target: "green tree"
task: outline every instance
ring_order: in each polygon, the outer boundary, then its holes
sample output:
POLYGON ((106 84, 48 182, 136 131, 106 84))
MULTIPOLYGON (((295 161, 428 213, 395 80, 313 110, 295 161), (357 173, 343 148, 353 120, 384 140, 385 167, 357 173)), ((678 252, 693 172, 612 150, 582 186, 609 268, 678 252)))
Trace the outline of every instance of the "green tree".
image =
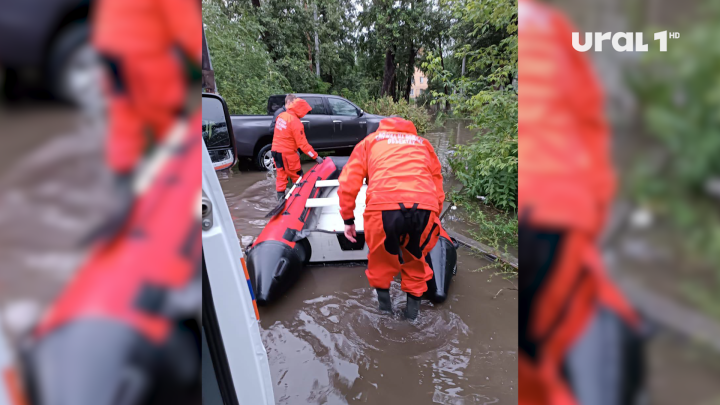
POLYGON ((288 80, 279 71, 269 56, 266 48, 258 39, 262 28, 248 8, 241 3, 228 3, 207 0, 203 2, 203 21, 216 79, 218 91, 225 99, 232 114, 264 114, 266 110, 267 98, 271 95, 291 90, 288 80))
POLYGON ((400 1, 384 0, 364 0, 362 4, 363 10, 359 15, 361 50, 367 53, 366 67, 372 77, 379 78, 380 83, 379 96, 390 96, 396 101, 401 98, 409 99, 411 83, 419 52, 430 42, 428 35, 432 30, 433 14, 443 14, 434 1, 405 0, 400 1))
POLYGON ((467 43, 455 45, 454 58, 466 58, 469 75, 460 77, 445 69, 442 55, 429 54, 422 66, 437 83, 452 90, 450 94, 433 91, 434 102, 449 102, 455 106, 456 112, 471 117, 474 127, 481 129, 476 141, 466 146, 460 146, 451 163, 458 178, 464 185, 467 193, 485 196, 487 202, 504 209, 515 209, 517 205, 518 131, 517 123, 518 115, 517 87, 513 79, 517 77, 517 5, 515 1, 505 0, 470 0, 453 5, 453 13, 460 27, 471 28, 468 42, 486 45, 476 48, 467 43))

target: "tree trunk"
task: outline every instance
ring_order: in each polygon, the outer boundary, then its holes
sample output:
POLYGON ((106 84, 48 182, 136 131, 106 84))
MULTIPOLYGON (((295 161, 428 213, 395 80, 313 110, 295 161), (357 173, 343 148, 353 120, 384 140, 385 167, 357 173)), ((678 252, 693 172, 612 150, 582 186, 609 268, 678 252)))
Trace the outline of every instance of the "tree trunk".
POLYGON ((396 75, 394 79, 394 89, 393 100, 398 103, 401 92, 400 91, 400 84, 401 82, 398 76, 398 71, 396 68, 396 75))
POLYGON ((406 88, 404 94, 405 101, 409 101, 412 84, 412 80, 414 75, 414 66, 416 54, 413 41, 411 39, 410 53, 409 57, 407 73, 406 88))
POLYGON ((395 60, 395 56, 394 52, 392 48, 387 48, 386 53, 382 85, 381 86, 380 97, 391 95, 393 82, 393 78, 395 77, 395 71, 396 67, 395 60))
POLYGON ((315 47, 316 75, 319 79, 320 75, 320 59, 319 40, 317 28, 317 7, 316 5, 313 11, 313 15, 315 24, 315 47))
POLYGON ((307 45, 308 49, 308 54, 309 70, 311 71, 313 70, 312 55, 312 42, 308 33, 306 32, 307 45))
MULTIPOLYGON (((439 43, 439 50, 441 61, 441 66, 443 70, 445 70, 443 54, 442 49, 442 39, 439 35, 438 37, 439 43)), ((446 98, 444 109, 446 112, 449 108, 449 104, 446 98)), ((448 94, 448 90, 447 85, 444 85, 444 93, 447 97, 448 94)))
POLYGON ((396 101, 397 103, 397 67, 395 67, 394 72, 391 83, 391 90, 390 95, 395 103, 396 101))

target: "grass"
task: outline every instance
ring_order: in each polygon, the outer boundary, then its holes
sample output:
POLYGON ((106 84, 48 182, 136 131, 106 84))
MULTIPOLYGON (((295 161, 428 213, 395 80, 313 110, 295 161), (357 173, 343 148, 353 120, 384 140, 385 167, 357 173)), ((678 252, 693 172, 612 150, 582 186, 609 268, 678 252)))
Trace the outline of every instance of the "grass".
MULTIPOLYGON (((445 198, 462 208, 465 214, 464 220, 473 227, 467 231, 470 237, 487 245, 496 251, 507 253, 511 249, 517 251, 518 245, 518 224, 517 215, 513 212, 507 212, 495 209, 478 201, 474 201, 466 194, 451 191, 445 198)), ((514 277, 518 274, 516 269, 499 260, 476 270, 481 272, 487 268, 493 268, 494 274, 500 275, 504 278, 514 277)), ((473 255, 483 258, 487 258, 478 252, 472 251, 473 255)))
POLYGON ((474 201, 466 194, 455 192, 449 192, 446 199, 453 202, 457 206, 462 207, 467 214, 467 219, 470 224, 478 226, 478 228, 469 231, 473 238, 501 252, 507 252, 510 247, 517 248, 518 242, 518 224, 517 215, 513 212, 508 212, 496 209, 484 204, 479 201, 474 201))

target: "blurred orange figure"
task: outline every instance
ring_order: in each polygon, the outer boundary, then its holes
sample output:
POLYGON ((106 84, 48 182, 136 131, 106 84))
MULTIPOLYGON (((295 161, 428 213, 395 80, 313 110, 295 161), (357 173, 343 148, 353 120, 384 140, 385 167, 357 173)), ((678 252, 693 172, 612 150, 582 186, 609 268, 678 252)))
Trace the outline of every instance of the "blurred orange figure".
POLYGON ((518 9, 519 43, 519 175, 520 255, 519 364, 520 404, 557 405, 609 405, 632 404, 639 396, 642 363, 638 316, 607 277, 596 243, 608 215, 615 188, 615 179, 610 156, 610 131, 604 115, 604 101, 599 81, 594 75, 586 55, 571 48, 571 32, 576 31, 564 16, 550 7, 531 0, 520 0, 518 9))
POLYGON ((109 137, 106 153, 110 168, 119 175, 126 175, 131 172, 143 154, 146 144, 145 131, 148 127, 159 142, 182 111, 185 99, 185 83, 182 63, 175 49, 179 48, 200 66, 202 43, 200 2, 196 0, 99 0, 94 4, 93 43, 106 62, 110 76, 109 137))

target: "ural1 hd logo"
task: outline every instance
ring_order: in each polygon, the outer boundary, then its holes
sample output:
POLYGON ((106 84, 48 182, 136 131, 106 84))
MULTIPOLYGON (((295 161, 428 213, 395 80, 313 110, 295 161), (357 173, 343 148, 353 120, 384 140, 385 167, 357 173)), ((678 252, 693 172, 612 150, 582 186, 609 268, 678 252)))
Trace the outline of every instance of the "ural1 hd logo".
MULTIPOLYGON (((602 33, 595 31, 594 36, 595 52, 602 52, 603 41, 611 41, 612 47, 618 52, 647 52, 649 47, 643 40, 643 33, 619 32, 613 35, 609 32, 602 33)), ((572 32, 572 45, 575 50, 582 52, 588 51, 593 45, 593 33, 587 32, 585 34, 584 44, 580 44, 578 32, 572 32)), ((666 52, 668 39, 676 39, 680 37, 679 32, 671 32, 663 31, 654 34, 654 40, 659 41, 660 52, 666 52)))

